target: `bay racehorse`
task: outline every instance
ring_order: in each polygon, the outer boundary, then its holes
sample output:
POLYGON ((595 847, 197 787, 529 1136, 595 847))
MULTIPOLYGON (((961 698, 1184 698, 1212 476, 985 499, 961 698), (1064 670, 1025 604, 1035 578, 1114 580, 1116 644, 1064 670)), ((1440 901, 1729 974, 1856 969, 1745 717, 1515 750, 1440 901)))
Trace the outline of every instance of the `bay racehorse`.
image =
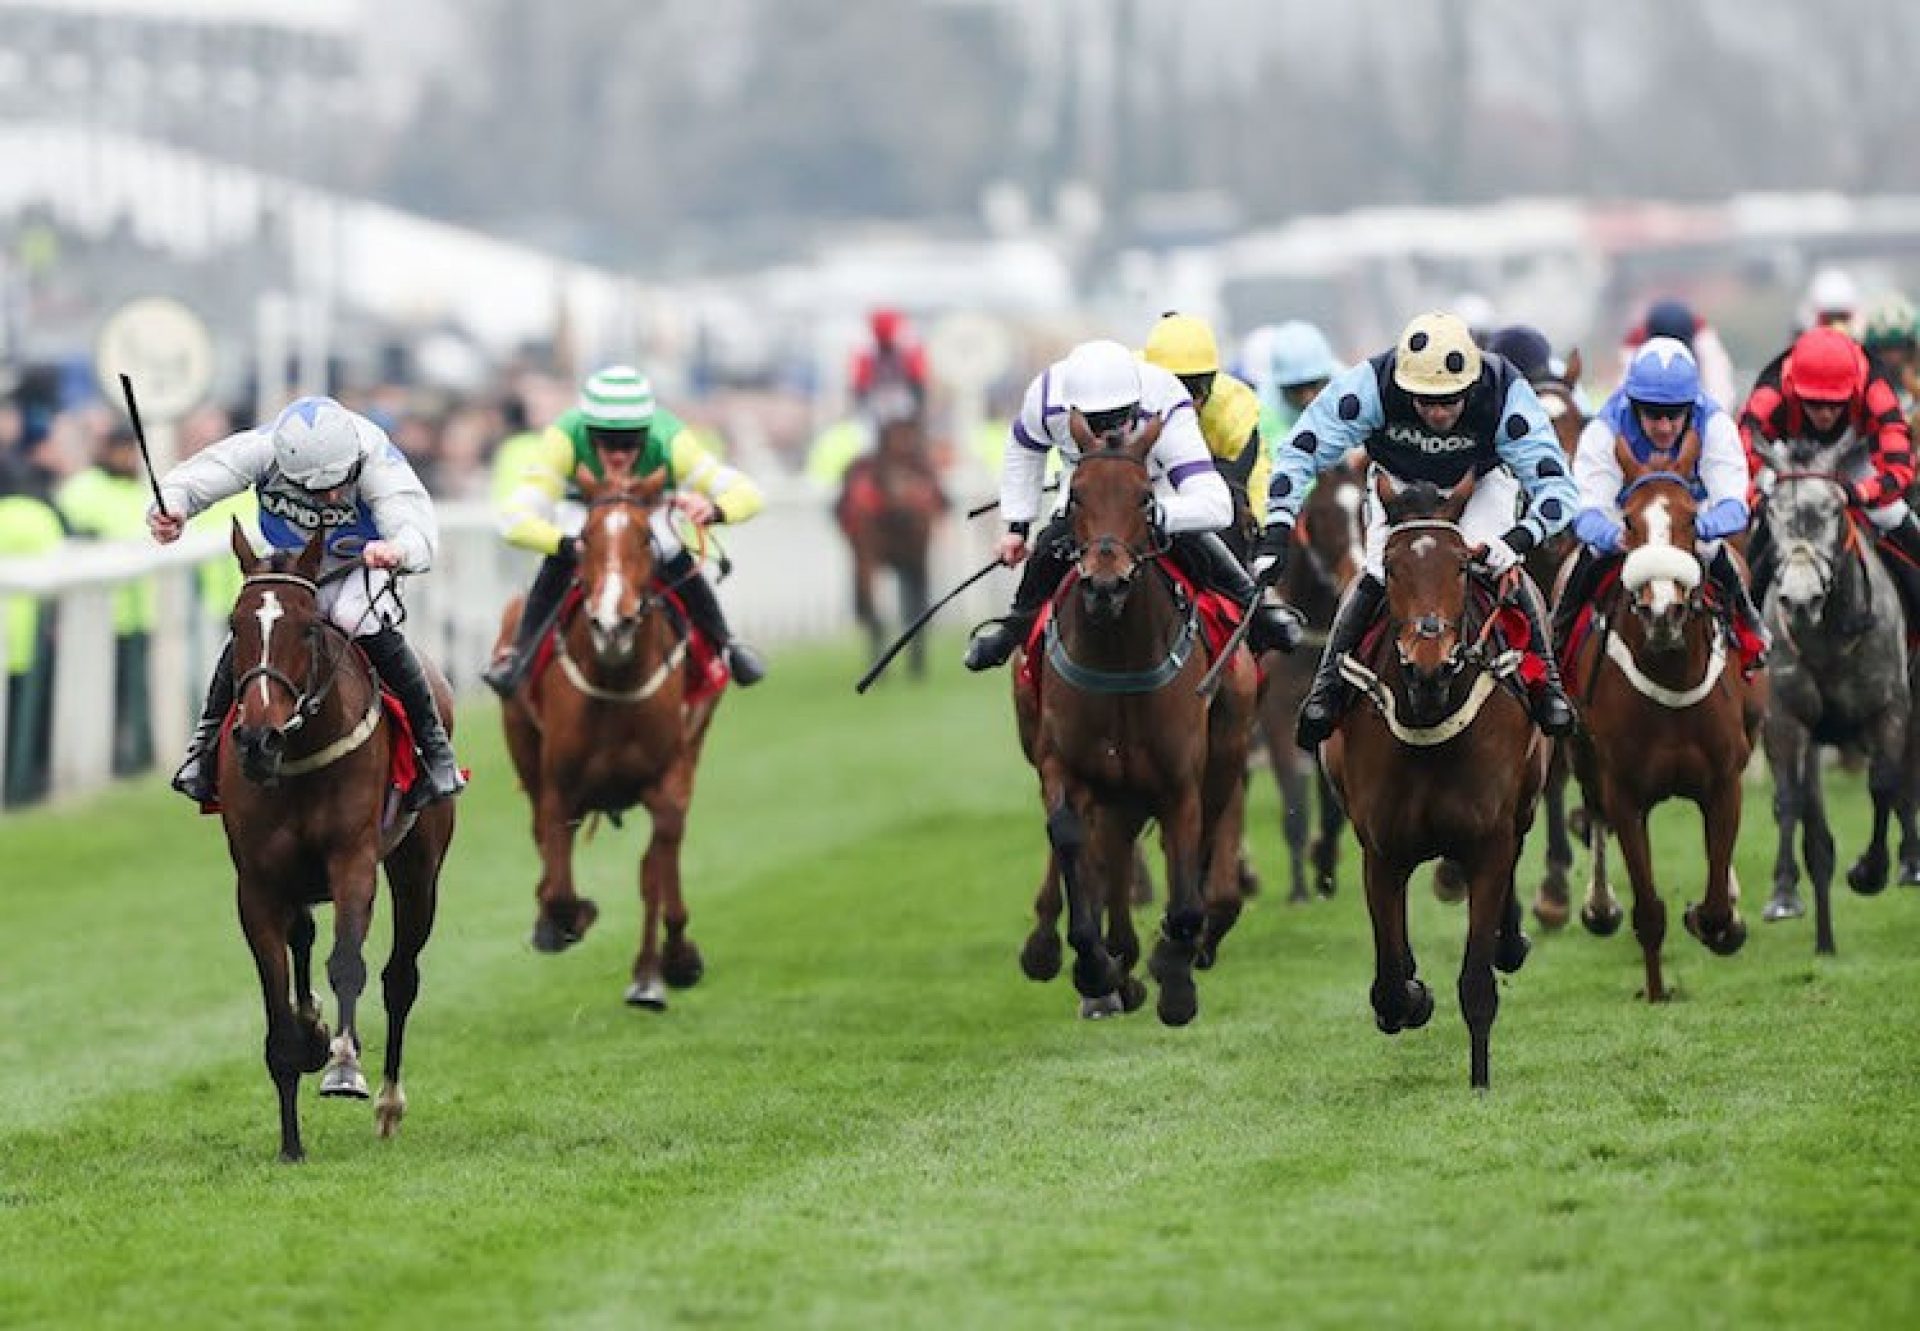
MULTIPOLYGON (((698 763, 719 696, 690 699, 692 646, 685 617, 657 579, 651 524, 665 484, 664 470, 639 478, 577 478, 588 510, 580 537, 576 595, 570 596, 555 627, 552 666, 529 676, 502 710, 509 753, 532 806, 534 837, 542 862, 533 945, 542 952, 560 952, 580 940, 598 916, 597 904, 576 891, 572 856, 576 830, 589 815, 604 814, 616 821, 636 804, 645 806, 653 824, 639 872, 644 919, 626 1002, 664 1011, 667 987, 687 988, 701 979, 705 963, 688 932, 679 861, 698 763)), ((521 608, 517 600, 506 609, 499 643, 511 643, 521 608)))
POLYGON ((1742 947, 1748 931, 1737 912, 1732 860, 1742 814, 1743 777, 1766 705, 1767 677, 1745 678, 1737 654, 1731 662, 1721 608, 1710 603, 1695 543, 1696 498, 1692 489, 1700 453, 1700 436, 1689 429, 1670 467, 1639 463, 1622 440, 1615 445, 1624 485, 1621 502, 1625 555, 1577 638, 1568 681, 1582 701, 1582 730, 1567 746, 1587 801, 1593 872, 1581 919, 1596 933, 1612 934, 1621 914, 1606 881, 1604 845, 1609 829, 1617 836, 1632 884, 1634 931, 1644 954, 1646 999, 1660 1002, 1671 995, 1660 964, 1667 919, 1647 823, 1652 807, 1672 797, 1692 800, 1702 814, 1707 860, 1705 898, 1685 911, 1686 930, 1718 955, 1731 955, 1742 947))
POLYGON ((1364 454, 1318 476, 1302 507, 1294 532, 1295 548, 1281 585, 1282 596, 1306 621, 1302 643, 1316 650, 1267 654, 1263 661, 1268 682, 1259 704, 1259 723, 1271 769, 1281 795, 1283 833, 1290 852, 1291 902, 1309 901, 1308 874, 1320 896, 1331 896, 1335 892, 1340 842, 1346 820, 1320 766, 1294 744, 1297 713, 1305 698, 1341 596, 1360 570, 1365 548, 1362 531, 1364 454), (1318 800, 1317 828, 1311 829, 1318 800))
MULTIPOLYGON (((322 1071, 321 1095, 365 1099, 369 1091, 360 1067, 358 1001, 366 983, 365 947, 383 863, 394 911, 392 949, 381 979, 387 1024, 383 1082, 374 1107, 379 1135, 393 1136, 407 1107, 400 1068, 407 1019, 419 989, 418 960, 434 924, 439 874, 454 830, 454 805, 446 800, 406 814, 390 779, 395 745, 410 746, 383 705, 377 675, 349 637, 319 613, 317 575, 325 546, 317 537, 302 552, 258 557, 236 520, 231 545, 244 579, 230 618, 235 707, 217 759, 220 812, 237 878, 239 917, 258 971, 266 1014, 265 1060, 279 1097, 282 1160, 304 1158, 296 1103, 300 1075, 322 1071), (312 986, 313 906, 332 904, 335 940, 325 968, 338 1005, 338 1034, 330 1037, 312 986)), ((453 732, 452 698, 445 682, 424 658, 444 724, 453 732)))
MULTIPOLYGON (((900 614, 905 622, 915 621, 928 605, 929 558, 934 525, 949 505, 928 452, 921 415, 906 402, 899 409, 875 408, 876 446, 870 455, 857 459, 847 471, 835 513, 852 555, 855 616, 867 632, 874 654, 885 648, 888 632, 876 601, 876 584, 883 571, 895 574, 900 614)), ((909 667, 916 677, 925 675, 925 638, 916 636, 910 648, 909 667)))
POLYGON ((1049 842, 1058 866, 1035 901, 1036 924, 1022 951, 1022 968, 1033 979, 1050 979, 1062 964, 1058 927, 1063 881, 1074 981, 1085 1017, 1135 1010, 1145 999, 1145 987, 1131 972, 1140 951, 1129 908, 1134 846, 1146 820, 1158 820, 1166 865, 1167 900, 1149 970, 1159 987, 1157 1014, 1166 1025, 1186 1025, 1198 1012, 1193 969, 1209 966, 1240 911, 1239 865, 1248 749, 1259 679, 1251 654, 1241 647, 1210 703, 1196 692, 1209 664, 1195 605, 1160 565, 1169 545, 1149 521, 1153 488, 1147 460, 1160 431, 1157 418, 1117 447, 1099 444, 1076 412, 1070 428, 1082 452, 1068 491, 1074 563, 1044 622, 1042 658, 1029 667, 1024 652, 1014 657, 1014 702, 1022 746, 1039 777, 1049 842))
POLYGON ((1368 659, 1345 658, 1342 673, 1366 695, 1344 715, 1320 756, 1360 840, 1376 957, 1371 999, 1378 1028, 1388 1035, 1427 1024, 1435 1004, 1418 973, 1405 918, 1407 882, 1415 866, 1438 857, 1455 861, 1468 881, 1469 927, 1458 987, 1461 1010, 1470 1034, 1470 1084, 1483 1089, 1489 1085, 1489 1040, 1499 1001, 1493 970, 1517 971, 1529 951, 1513 889, 1514 869, 1545 775, 1550 745, 1534 726, 1517 687, 1502 684, 1519 663, 1493 636, 1494 620, 1518 618, 1478 591, 1473 551, 1457 524, 1475 485, 1471 476, 1447 493, 1424 481, 1401 488, 1382 471, 1375 480, 1390 528, 1385 547, 1386 623, 1361 651, 1368 659))
MULTIPOLYGON (((1774 811, 1779 835, 1771 898, 1763 914, 1768 921, 1801 915, 1793 837, 1797 827, 1815 896, 1816 952, 1834 952, 1829 892, 1836 859, 1826 812, 1819 759, 1821 745, 1855 745, 1867 753, 1874 818, 1870 844, 1847 873, 1849 886, 1868 895, 1884 889, 1888 876, 1887 826, 1890 814, 1899 813, 1904 830, 1911 827, 1915 764, 1910 672, 1901 603, 1895 584, 1850 507, 1845 482, 1860 444, 1850 439, 1824 448, 1798 442, 1766 449, 1777 478, 1765 511, 1780 561, 1764 607, 1776 644, 1771 665, 1773 701, 1762 730, 1775 785, 1774 811)), ((1903 862, 1913 848, 1902 845, 1903 862)))

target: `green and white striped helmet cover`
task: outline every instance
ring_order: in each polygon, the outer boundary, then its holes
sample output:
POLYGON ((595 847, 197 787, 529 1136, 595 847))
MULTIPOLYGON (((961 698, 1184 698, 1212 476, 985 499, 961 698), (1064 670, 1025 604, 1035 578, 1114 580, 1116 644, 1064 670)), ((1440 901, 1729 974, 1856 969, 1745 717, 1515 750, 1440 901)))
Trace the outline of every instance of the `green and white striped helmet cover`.
POLYGON ((655 400, 650 380, 629 366, 610 366, 595 373, 585 383, 579 405, 587 427, 609 430, 641 430, 649 426, 655 411, 655 400))

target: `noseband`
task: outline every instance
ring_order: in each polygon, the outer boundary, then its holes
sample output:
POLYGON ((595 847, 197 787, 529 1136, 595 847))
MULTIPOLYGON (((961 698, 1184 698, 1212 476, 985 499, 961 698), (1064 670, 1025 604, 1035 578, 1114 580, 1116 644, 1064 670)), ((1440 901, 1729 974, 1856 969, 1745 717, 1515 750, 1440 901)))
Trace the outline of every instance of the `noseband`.
MULTIPOLYGON (((279 584, 293 586, 316 598, 315 616, 305 627, 302 635, 307 644, 307 678, 304 685, 296 684, 291 677, 265 660, 242 673, 234 683, 234 697, 241 698, 247 685, 257 679, 263 679, 284 689, 293 700, 293 712, 288 721, 273 730, 284 739, 299 731, 309 720, 318 715, 338 681, 340 667, 346 654, 345 646, 331 654, 324 675, 321 669, 321 642, 330 626, 317 612, 317 595, 320 584, 295 574, 274 572, 252 575, 244 580, 242 590, 259 585, 279 584)), ((373 690, 377 701, 379 689, 373 690)))

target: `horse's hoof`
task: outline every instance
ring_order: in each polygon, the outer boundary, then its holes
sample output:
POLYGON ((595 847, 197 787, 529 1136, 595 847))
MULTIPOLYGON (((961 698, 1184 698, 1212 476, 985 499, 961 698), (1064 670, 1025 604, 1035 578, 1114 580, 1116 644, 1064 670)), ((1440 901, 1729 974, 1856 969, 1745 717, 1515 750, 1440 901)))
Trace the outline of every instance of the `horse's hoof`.
POLYGON ((1530 909, 1539 926, 1549 931, 1556 931, 1565 927, 1571 914, 1570 903, 1563 898, 1554 898, 1544 892, 1536 897, 1530 909))
POLYGON ((278 1159, 281 1164, 296 1165, 304 1164, 306 1158, 304 1150, 290 1150, 283 1149, 279 1154, 278 1159))
POLYGON ((347 1098, 363 1100, 370 1098, 370 1091, 361 1069, 355 1064, 335 1064, 326 1068, 319 1089, 320 1096, 328 1098, 347 1098))
POLYGON ((1124 1013, 1132 1013, 1144 1005, 1148 992, 1144 983, 1134 975, 1128 974, 1122 980, 1118 993, 1124 1013))
POLYGON ((1610 911, 1596 911, 1590 906, 1583 905, 1580 914, 1582 924, 1591 934, 1601 937, 1610 937, 1617 933, 1623 921, 1624 913, 1616 903, 1610 911))
POLYGON ((1412 979, 1407 982, 1407 999, 1409 1007, 1404 1020, 1404 1029, 1418 1029, 1427 1025, 1436 1009, 1431 989, 1420 979, 1412 979))
POLYGON ((316 1021, 311 1025, 304 1027, 298 1067, 300 1072, 308 1075, 319 1072, 326 1067, 331 1057, 331 1041, 329 1031, 325 1023, 316 1021))
POLYGON ((1531 940, 1524 932, 1516 930, 1512 933, 1502 933, 1497 940, 1492 964, 1500 971, 1509 974, 1517 972, 1525 963, 1532 947, 1531 940))
POLYGON ((1567 813, 1567 827, 1570 837, 1577 842, 1587 842, 1591 833, 1591 818, 1585 806, 1578 806, 1567 813))
POLYGON ((1907 887, 1920 886, 1920 857, 1901 857, 1898 881, 1900 886, 1907 887))
POLYGON ((628 986, 623 999, 627 1005, 661 1013, 667 1009, 667 990, 658 978, 650 978, 644 981, 636 979, 628 986))
POLYGON ((1099 1020, 1122 1014, 1125 1010, 1121 997, 1118 992, 1095 997, 1082 997, 1079 1001, 1079 1015, 1083 1020, 1099 1020))
POLYGON ((1331 898, 1336 895, 1337 887, 1337 880, 1335 874, 1329 871, 1318 874, 1316 878, 1316 889, 1322 898, 1331 898))
POLYGON ((1121 977, 1117 964, 1104 953, 1096 958, 1078 957, 1072 970, 1072 978, 1076 991, 1084 998, 1097 998, 1105 996, 1118 988, 1121 977))
POLYGON ((1883 862, 1874 862, 1863 856, 1850 867, 1846 876, 1849 887, 1858 894, 1868 896, 1877 895, 1886 888, 1888 879, 1888 866, 1883 862))
POLYGON ((1764 922, 1775 922, 1803 917, 1805 913, 1805 907, 1797 893, 1790 891, 1776 891, 1763 909, 1762 916, 1764 922))
POLYGON ((689 940, 683 940, 677 944, 669 943, 664 950, 662 958, 662 976, 669 987, 677 989, 686 989, 695 986, 704 975, 704 960, 697 947, 689 940))
POLYGON ((1028 979, 1038 982, 1049 982, 1058 975, 1062 962, 1062 944, 1057 933, 1034 931, 1027 939, 1020 952, 1020 968, 1028 979))
POLYGON ((564 912, 570 919, 557 919, 552 912, 543 909, 536 920, 532 936, 532 946, 538 951, 550 954, 562 952, 582 939, 597 919, 598 913, 597 904, 590 899, 579 898, 564 912))
POLYGON ((1701 922, 1699 902, 1688 906, 1683 914, 1683 924, 1689 934, 1715 954, 1721 956, 1730 956, 1741 950, 1747 938, 1748 927, 1738 914, 1732 914, 1724 926, 1710 930, 1701 922))
POLYGON ((1171 1027, 1182 1027, 1193 1021, 1198 1011, 1197 988, 1189 982, 1162 983, 1156 1007, 1157 1015, 1162 1024, 1171 1027))

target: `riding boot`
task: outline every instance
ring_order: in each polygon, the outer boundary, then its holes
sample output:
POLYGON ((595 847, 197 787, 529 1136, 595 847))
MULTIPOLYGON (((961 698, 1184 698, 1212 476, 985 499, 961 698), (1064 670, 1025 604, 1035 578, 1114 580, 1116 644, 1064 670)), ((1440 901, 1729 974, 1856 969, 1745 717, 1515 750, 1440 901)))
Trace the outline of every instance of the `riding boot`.
POLYGON ((224 643, 214 670, 201 715, 190 741, 185 761, 171 780, 172 788, 203 806, 216 798, 218 738, 234 700, 234 687, 231 667, 232 643, 230 638, 224 643))
POLYGON ((1528 620, 1530 638, 1529 649, 1543 664, 1544 678, 1529 688, 1530 708, 1535 723, 1545 735, 1557 737, 1571 733, 1576 723, 1575 711, 1563 688, 1557 660, 1548 637, 1548 617, 1544 599, 1532 579, 1523 573, 1519 577, 1520 605, 1528 620))
POLYGON ((575 572, 576 560, 565 552, 569 547, 563 545, 562 552, 544 558, 525 599, 511 649, 482 672, 482 680, 503 699, 511 696, 523 680, 535 654, 535 649, 557 616, 575 572))
POLYGON ((1763 509, 1751 525, 1746 555, 1751 583, 1751 601, 1763 607, 1778 566, 1777 550, 1763 509))
POLYGON ((1001 666, 1023 644, 1039 613, 1066 576, 1070 563, 1062 547, 1068 531, 1064 522, 1057 519, 1042 530, 1034 540, 1008 614, 971 638, 963 661, 968 670, 977 672, 1001 666))
POLYGON ((1175 537, 1174 546, 1183 566, 1193 573, 1205 588, 1221 593, 1242 609, 1252 604, 1252 623, 1246 640, 1256 653, 1273 650, 1292 651, 1301 635, 1300 623, 1285 608, 1258 600, 1259 591, 1250 573, 1217 533, 1193 532, 1175 537))
POLYGON ((1385 601, 1385 585, 1368 572, 1353 582, 1337 609, 1319 665, 1300 712, 1295 731, 1296 746, 1310 752, 1332 734, 1351 699, 1351 689, 1340 673, 1340 659, 1355 650, 1374 622, 1385 601))
POLYGON ((412 729, 422 769, 403 801, 409 811, 459 794, 465 786, 427 674, 400 630, 390 627, 358 640, 382 681, 399 699, 412 729))
POLYGON ((1756 670, 1766 664, 1766 652, 1771 646, 1771 635, 1764 623, 1763 617, 1747 587, 1729 551, 1724 546, 1717 550, 1706 568, 1707 577, 1719 590, 1733 616, 1762 644, 1762 650, 1751 666, 1756 670))
POLYGON ((767 669, 763 658, 753 647, 733 637, 715 592, 688 552, 684 552, 661 568, 660 576, 679 596, 694 626, 723 654, 733 680, 743 687, 749 687, 763 679, 767 669))
POLYGON ((1909 633, 1920 627, 1920 518, 1908 511, 1900 524, 1879 534, 1879 543, 1888 548, 1890 553, 1885 562, 1899 592, 1909 633))
POLYGON ((1605 564, 1604 558, 1585 544, 1579 544, 1574 564, 1551 613, 1551 634, 1556 650, 1563 650, 1583 608, 1590 602, 1598 587, 1605 564))

